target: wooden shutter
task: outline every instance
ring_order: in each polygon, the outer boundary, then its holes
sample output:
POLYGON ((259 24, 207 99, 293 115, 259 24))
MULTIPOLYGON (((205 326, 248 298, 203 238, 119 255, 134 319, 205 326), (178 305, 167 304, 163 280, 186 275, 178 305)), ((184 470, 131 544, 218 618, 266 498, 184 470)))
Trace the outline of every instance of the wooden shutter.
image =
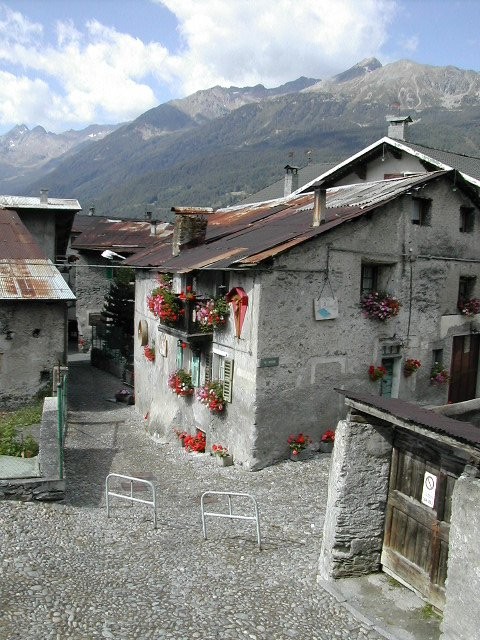
POLYGON ((200 356, 197 352, 192 355, 191 366, 191 371, 192 383, 194 387, 198 387, 200 384, 200 356))
POLYGON ((177 369, 179 369, 183 368, 184 360, 184 354, 182 345, 181 341, 178 341, 177 345, 176 362, 177 369))
POLYGON ((233 372, 234 360, 226 358, 224 364, 224 374, 223 389, 224 401, 231 403, 232 401, 233 372))
POLYGON ((210 353, 205 353, 205 383, 211 382, 212 378, 212 366, 213 358, 212 353, 208 352, 210 353))

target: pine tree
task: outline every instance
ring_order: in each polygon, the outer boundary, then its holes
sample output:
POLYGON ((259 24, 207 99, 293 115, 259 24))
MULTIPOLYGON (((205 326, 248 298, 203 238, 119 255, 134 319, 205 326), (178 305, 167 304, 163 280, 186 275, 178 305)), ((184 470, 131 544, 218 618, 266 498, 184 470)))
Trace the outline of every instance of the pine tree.
POLYGON ((123 356, 129 359, 133 351, 134 319, 134 298, 135 294, 134 273, 133 269, 124 268, 114 270, 114 275, 109 292, 105 297, 104 308, 102 312, 102 318, 106 326, 106 338, 108 346, 112 348, 120 349, 123 356))

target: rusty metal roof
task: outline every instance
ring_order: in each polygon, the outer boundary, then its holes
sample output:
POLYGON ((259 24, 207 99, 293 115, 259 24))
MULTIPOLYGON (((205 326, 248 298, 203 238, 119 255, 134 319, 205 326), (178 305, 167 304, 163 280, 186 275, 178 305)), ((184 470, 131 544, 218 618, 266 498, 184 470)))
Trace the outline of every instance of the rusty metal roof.
POLYGON ((406 178, 336 187, 327 190, 326 222, 317 227, 312 227, 314 197, 313 193, 297 195, 263 203, 227 207, 209 215, 206 239, 204 243, 198 246, 182 250, 179 255, 173 257, 170 242, 160 243, 138 253, 126 262, 131 265, 145 267, 158 267, 165 271, 185 272, 201 268, 215 269, 252 266, 327 232, 333 228, 363 215, 385 204, 411 189, 442 176, 449 172, 435 172, 406 178))
POLYGON ((0 209, 0 300, 23 300, 27 299, 50 300, 72 300, 76 298, 58 270, 51 261, 47 259, 43 251, 36 243, 34 238, 21 221, 16 212, 0 209))
POLYGON ((455 439, 468 444, 473 444, 480 449, 480 427, 467 422, 460 421, 397 398, 387 398, 353 390, 334 389, 339 393, 344 395, 348 398, 366 405, 379 409, 386 414, 397 417, 406 422, 423 426, 435 432, 447 435, 455 439))
POLYGON ((163 222, 158 222, 156 226, 156 235, 151 235, 151 223, 147 221, 103 218, 91 216, 76 216, 73 227, 73 234, 79 234, 72 242, 72 248, 79 250, 102 250, 107 249, 120 250, 126 253, 134 253, 140 250, 151 246, 165 238, 170 237, 173 232, 173 225, 163 222))
POLYGON ((54 198, 48 197, 48 201, 45 203, 41 201, 40 197, 12 196, 4 195, 0 195, 0 207, 11 209, 49 209, 75 211, 80 211, 81 207, 77 199, 54 198))

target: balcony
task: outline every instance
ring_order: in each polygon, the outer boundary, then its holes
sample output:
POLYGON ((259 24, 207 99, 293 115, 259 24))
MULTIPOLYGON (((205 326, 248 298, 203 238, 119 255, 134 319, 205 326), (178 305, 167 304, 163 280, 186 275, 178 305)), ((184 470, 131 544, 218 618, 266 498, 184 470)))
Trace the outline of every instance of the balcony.
POLYGON ((201 329, 199 323, 196 322, 196 307, 198 303, 202 303, 206 301, 205 299, 187 300, 183 299, 175 295, 175 304, 179 311, 177 320, 168 320, 160 318, 158 329, 163 332, 178 338, 191 344, 208 342, 212 340, 213 335, 213 331, 207 332, 201 329))

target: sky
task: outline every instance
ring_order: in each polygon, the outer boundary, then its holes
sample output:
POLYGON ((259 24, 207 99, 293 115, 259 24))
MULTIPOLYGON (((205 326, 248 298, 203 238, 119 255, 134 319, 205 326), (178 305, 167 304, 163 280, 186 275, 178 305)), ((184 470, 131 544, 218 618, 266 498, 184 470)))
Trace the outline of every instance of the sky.
POLYGON ((90 124, 115 124, 128 121, 168 100, 185 97, 196 91, 214 86, 250 86, 260 83, 270 88, 303 76, 325 79, 343 71, 365 58, 375 56, 384 65, 404 58, 435 66, 452 66, 480 71, 480 0, 6 0, 0 2, 0 135, 22 123, 31 128, 40 125, 55 133, 84 128, 90 124))

